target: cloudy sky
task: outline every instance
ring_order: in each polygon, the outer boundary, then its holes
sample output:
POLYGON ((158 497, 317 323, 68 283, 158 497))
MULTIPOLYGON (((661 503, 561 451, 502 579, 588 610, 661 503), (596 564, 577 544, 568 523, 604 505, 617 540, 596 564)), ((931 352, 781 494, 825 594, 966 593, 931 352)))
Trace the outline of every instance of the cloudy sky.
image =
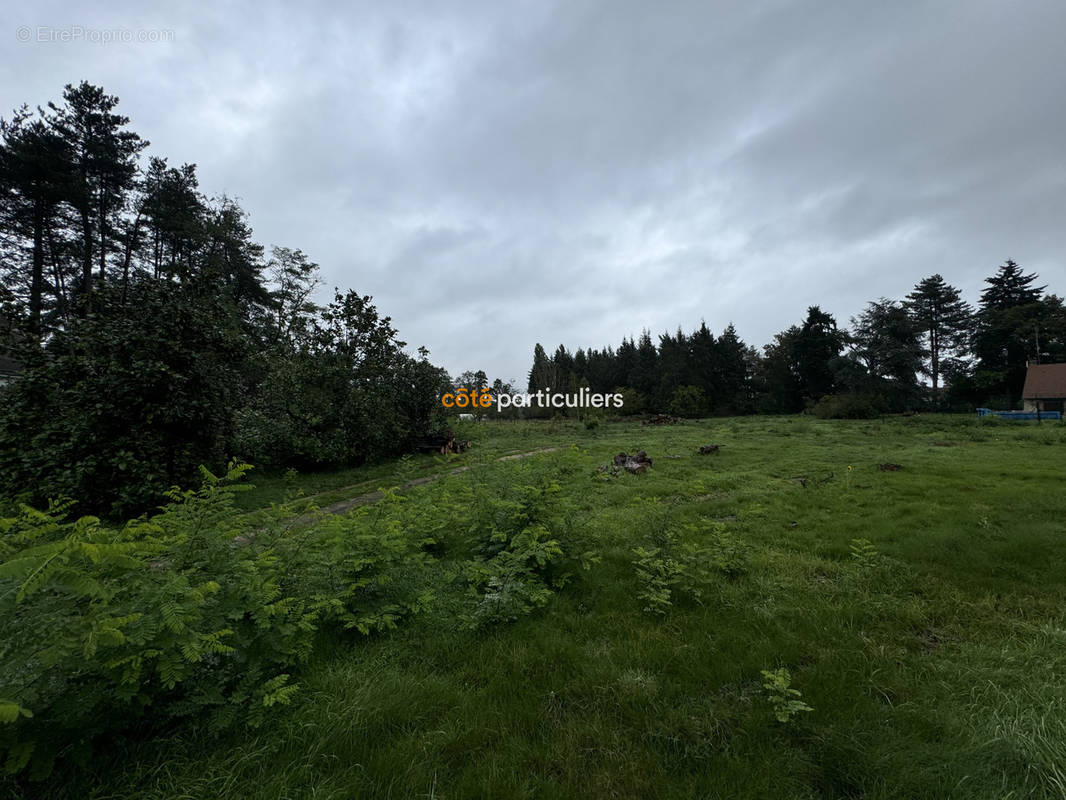
POLYGON ((1066 294, 1066 4, 1060 0, 925 2, 582 2, 404 2, 292 4, 245 3, 185 4, 46 2, 7 4, 0 14, 0 114, 60 97, 64 84, 88 79, 120 97, 133 128, 173 164, 195 162, 204 192, 239 197, 261 242, 300 248, 321 265, 326 283, 372 295, 412 347, 423 343, 449 372, 483 368, 493 377, 525 378, 534 344, 599 347, 648 328, 654 333, 708 323, 716 332, 732 321, 747 342, 760 346, 817 302, 843 324, 872 298, 902 296, 921 278, 938 271, 975 301, 983 279, 1009 256, 1066 294), (150 41, 104 42, 113 30, 150 41))

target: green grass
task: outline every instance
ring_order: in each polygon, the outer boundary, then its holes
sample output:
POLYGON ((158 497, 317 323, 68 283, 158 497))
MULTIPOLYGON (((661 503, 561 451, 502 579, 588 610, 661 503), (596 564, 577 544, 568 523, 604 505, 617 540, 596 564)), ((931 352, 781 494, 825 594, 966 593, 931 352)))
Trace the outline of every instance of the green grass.
MULTIPOLYGON (((1066 428, 1057 424, 1000 423, 931 415, 856 422, 787 418, 719 419, 662 428, 610 423, 590 432, 574 422, 467 425, 459 434, 475 440, 475 450, 454 459, 426 459, 330 474, 299 476, 288 484, 315 495, 370 480, 371 487, 469 464, 470 471, 408 490, 412 498, 461 497, 472 487, 519 484, 537 475, 556 478, 572 511, 572 532, 597 550, 602 559, 555 595, 547 607, 515 622, 474 631, 457 623, 470 600, 452 578, 468 553, 446 548, 440 560, 436 609, 383 636, 329 642, 304 673, 302 699, 260 730, 209 741, 191 725, 159 738, 115 745, 114 756, 46 788, 48 796, 106 798, 1035 798, 1066 797, 1066 428), (678 596, 664 617, 643 612, 632 551, 670 528, 685 528, 691 538, 723 532, 748 550, 749 569, 737 577, 714 577, 698 602, 678 596), (786 725, 775 720, 760 671, 785 667, 811 710, 786 725), (618 451, 645 448, 656 464, 646 475, 607 477, 596 468, 618 451), (501 463, 500 455, 572 444, 578 448, 501 463), (708 442, 723 445, 719 454, 701 458, 694 450, 708 442), (902 465, 900 471, 878 471, 885 462, 902 465)), ((287 483, 278 476, 243 496, 250 509, 275 500, 287 483)), ((452 504, 440 522, 444 538, 469 526, 469 517, 452 504)))
POLYGON ((239 507, 248 511, 264 508, 283 499, 288 494, 300 494, 307 497, 314 497, 316 504, 323 507, 334 502, 427 475, 442 474, 450 470, 518 453, 590 440, 595 434, 584 430, 583 425, 567 421, 548 423, 510 422, 474 423, 457 421, 452 424, 458 439, 477 440, 476 450, 461 454, 446 455, 424 454, 412 455, 403 460, 389 460, 351 468, 322 472, 274 471, 254 474, 252 490, 239 494, 237 501, 239 507))

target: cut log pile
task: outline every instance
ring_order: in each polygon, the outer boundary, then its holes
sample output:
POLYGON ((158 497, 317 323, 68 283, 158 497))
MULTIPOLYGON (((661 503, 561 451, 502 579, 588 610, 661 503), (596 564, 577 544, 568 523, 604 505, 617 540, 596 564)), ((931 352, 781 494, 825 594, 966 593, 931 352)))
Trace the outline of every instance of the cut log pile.
POLYGON ((634 474, 641 474, 653 465, 652 459, 642 450, 632 455, 623 452, 613 457, 613 464, 601 463, 598 468, 598 473, 606 473, 605 480, 612 476, 618 476, 624 471, 634 474))
POLYGON ((471 440, 457 440, 453 431, 446 429, 443 434, 423 438, 416 443, 415 448, 418 452, 427 453, 451 454, 465 452, 471 445, 471 440))
POLYGON ((624 452, 620 453, 614 457, 613 461, 615 466, 622 467, 632 474, 640 474, 646 471, 654 463, 644 450, 640 450, 634 455, 629 455, 624 452))

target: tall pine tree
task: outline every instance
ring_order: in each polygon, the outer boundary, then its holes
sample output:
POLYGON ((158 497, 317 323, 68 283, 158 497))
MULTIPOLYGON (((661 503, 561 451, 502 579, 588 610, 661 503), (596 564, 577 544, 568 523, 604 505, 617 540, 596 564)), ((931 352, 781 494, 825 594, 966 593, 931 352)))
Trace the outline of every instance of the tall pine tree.
POLYGON ((114 112, 119 102, 117 97, 106 94, 102 88, 83 81, 77 86, 65 86, 63 106, 48 103, 54 114, 50 120, 54 129, 64 140, 72 155, 75 180, 71 201, 77 212, 80 243, 81 293, 86 296, 93 286, 93 269, 98 269, 100 283, 106 279, 109 254, 115 249, 121 227, 121 216, 135 182, 139 154, 149 144, 135 133, 125 129, 130 119, 114 112))
POLYGON ((958 289, 946 283, 941 275, 935 274, 917 283, 904 302, 905 306, 924 338, 924 371, 931 379, 933 404, 939 402, 939 391, 943 361, 961 353, 967 346, 972 327, 973 309, 962 299, 958 289))
POLYGON ((987 287, 982 293, 976 318, 977 324, 973 350, 978 360, 976 376, 977 383, 990 397, 990 401, 1000 404, 1017 404, 1024 383, 1027 361, 1040 358, 1037 344, 1040 323, 1043 312, 1041 301, 1045 287, 1033 285, 1037 278, 1036 273, 1026 275, 1013 260, 1008 260, 994 275, 986 279, 987 287))

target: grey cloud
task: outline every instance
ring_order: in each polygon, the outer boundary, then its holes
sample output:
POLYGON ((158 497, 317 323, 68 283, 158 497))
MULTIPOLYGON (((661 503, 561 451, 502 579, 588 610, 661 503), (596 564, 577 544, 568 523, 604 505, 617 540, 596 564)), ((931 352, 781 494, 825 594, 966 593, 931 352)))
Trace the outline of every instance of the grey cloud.
POLYGON ((63 84, 88 78, 120 96, 136 130, 153 141, 153 153, 198 163, 204 191, 239 196, 261 241, 301 248, 323 266, 325 283, 372 294, 411 345, 426 344, 449 371, 483 368, 492 375, 522 379, 535 345, 603 346, 648 327, 655 333, 706 322, 717 331, 732 320, 748 343, 762 344, 817 302, 844 322, 873 297, 902 295, 919 279, 937 270, 975 299, 983 278, 1009 255, 1066 293, 1061 210, 1065 204, 1066 65, 1059 38, 1066 25, 1066 7, 1057 1, 944 3, 756 2, 743 4, 602 2, 319 4, 289 8, 251 3, 151 10, 129 1, 94 10, 63 0, 3 11, 0 111, 58 98, 63 84), (173 29, 175 41, 163 44, 18 43, 13 32, 22 24, 173 29))

